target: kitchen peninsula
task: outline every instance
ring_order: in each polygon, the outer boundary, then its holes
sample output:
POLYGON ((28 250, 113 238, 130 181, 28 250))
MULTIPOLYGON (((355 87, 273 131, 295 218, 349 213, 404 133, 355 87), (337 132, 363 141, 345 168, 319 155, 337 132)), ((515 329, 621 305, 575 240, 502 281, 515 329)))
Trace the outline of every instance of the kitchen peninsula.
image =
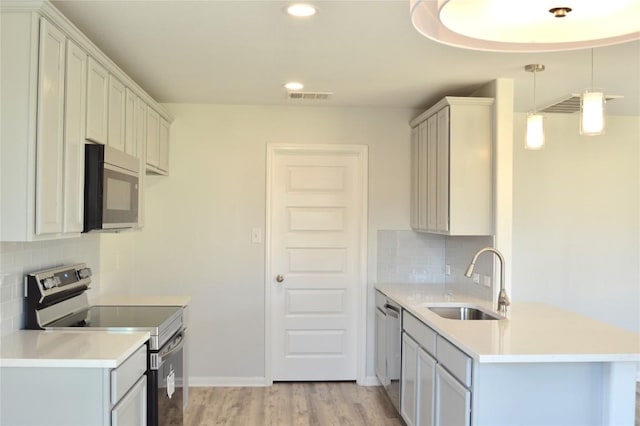
POLYGON ((441 399, 455 394, 461 404, 443 403, 442 410, 458 407, 458 412, 451 414, 471 425, 497 425, 528 424, 631 425, 634 421, 636 362, 640 361, 640 335, 554 307, 537 303, 513 303, 504 319, 466 321, 443 318, 428 308, 435 305, 468 304, 491 310, 490 303, 446 294, 440 290, 428 291, 422 285, 376 285, 378 291, 402 307, 403 342, 410 350, 403 351, 402 390, 408 385, 422 387, 403 392, 401 407, 411 407, 402 414, 408 424, 422 424, 429 421, 419 416, 435 416, 437 425, 439 416, 450 416, 438 410, 441 399), (415 377, 406 377, 406 371, 415 371, 415 377), (406 355, 414 352, 420 355, 410 359, 406 355), (446 394, 447 389, 455 389, 454 393, 446 394), (417 400, 405 401, 413 395, 417 400))

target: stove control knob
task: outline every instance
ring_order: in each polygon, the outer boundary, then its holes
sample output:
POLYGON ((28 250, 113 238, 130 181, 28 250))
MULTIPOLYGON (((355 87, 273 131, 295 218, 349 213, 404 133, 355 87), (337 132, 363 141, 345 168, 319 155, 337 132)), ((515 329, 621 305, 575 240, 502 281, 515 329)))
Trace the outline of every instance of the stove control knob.
POLYGON ((60 277, 56 276, 54 276, 53 279, 53 286, 57 287, 61 284, 61 280, 60 277))
POLYGON ((92 276, 92 272, 90 268, 83 268, 78 271, 78 275, 80 279, 83 279, 88 278, 92 276))
POLYGON ((53 277, 49 277, 42 280, 42 284, 45 289, 49 289, 55 286, 53 277))

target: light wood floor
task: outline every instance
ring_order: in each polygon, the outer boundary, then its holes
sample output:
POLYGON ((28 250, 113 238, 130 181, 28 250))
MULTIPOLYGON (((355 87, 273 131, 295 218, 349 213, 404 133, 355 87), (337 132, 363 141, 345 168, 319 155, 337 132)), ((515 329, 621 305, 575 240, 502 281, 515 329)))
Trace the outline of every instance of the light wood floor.
MULTIPOLYGON (((190 388, 189 408, 185 414, 184 426, 207 426, 211 425, 256 426, 270 425, 285 426, 293 425, 324 426, 337 425, 400 426, 404 424, 389 401, 383 393, 381 387, 360 387, 351 382, 319 383, 277 383, 270 387, 242 388, 190 388)), ((635 426, 640 426, 640 382, 636 389, 636 413, 635 426)))
POLYGON ((383 387, 363 387, 351 382, 328 382, 296 383, 277 383, 269 387, 217 388, 190 388, 189 407, 185 415, 184 426, 228 425, 239 426, 259 426, 268 425, 287 426, 291 425, 326 426, 336 425, 399 426, 404 424, 390 402, 383 393, 383 387))

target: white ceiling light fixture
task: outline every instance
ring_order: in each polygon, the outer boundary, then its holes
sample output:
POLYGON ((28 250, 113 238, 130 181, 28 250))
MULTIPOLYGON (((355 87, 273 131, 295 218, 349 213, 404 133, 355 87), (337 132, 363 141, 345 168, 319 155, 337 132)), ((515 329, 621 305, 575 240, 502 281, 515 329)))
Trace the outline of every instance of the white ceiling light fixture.
POLYGON ((543 122, 544 118, 542 114, 538 113, 536 109, 536 74, 545 70, 545 66, 541 64, 530 64, 525 66, 525 71, 533 73, 534 82, 533 87, 533 108, 531 112, 527 113, 527 117, 525 143, 525 148, 531 150, 538 150, 542 148, 545 143, 544 126, 543 122))
POLYGON ((410 0, 410 12, 413 25, 420 33, 436 41, 453 46, 484 51, 540 52, 570 50, 617 44, 640 39, 640 0, 618 0, 604 3, 599 0, 410 0))
POLYGON ((301 90, 305 87, 304 86, 302 83, 293 81, 294 82, 288 82, 284 84, 284 86, 287 90, 296 91, 301 90))
POLYGON ((604 134, 605 122, 605 107, 606 99, 603 90, 594 88, 594 52, 591 48, 591 88, 586 88, 581 97, 580 120, 580 135, 596 136, 604 134))
POLYGON ((286 13, 292 16, 297 17, 309 17, 314 15, 317 13, 317 9, 313 5, 301 3, 296 3, 290 5, 286 7, 286 13))

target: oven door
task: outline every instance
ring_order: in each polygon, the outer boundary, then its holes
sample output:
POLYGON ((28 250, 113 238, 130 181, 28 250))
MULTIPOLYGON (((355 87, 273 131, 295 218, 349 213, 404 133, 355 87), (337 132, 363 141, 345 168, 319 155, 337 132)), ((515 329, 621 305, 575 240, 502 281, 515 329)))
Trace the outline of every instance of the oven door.
POLYGON ((151 368, 149 372, 149 393, 148 406, 149 412, 147 423, 151 426, 183 425, 183 386, 184 376, 183 367, 184 347, 186 339, 186 329, 179 332, 156 353, 151 353, 151 368))

